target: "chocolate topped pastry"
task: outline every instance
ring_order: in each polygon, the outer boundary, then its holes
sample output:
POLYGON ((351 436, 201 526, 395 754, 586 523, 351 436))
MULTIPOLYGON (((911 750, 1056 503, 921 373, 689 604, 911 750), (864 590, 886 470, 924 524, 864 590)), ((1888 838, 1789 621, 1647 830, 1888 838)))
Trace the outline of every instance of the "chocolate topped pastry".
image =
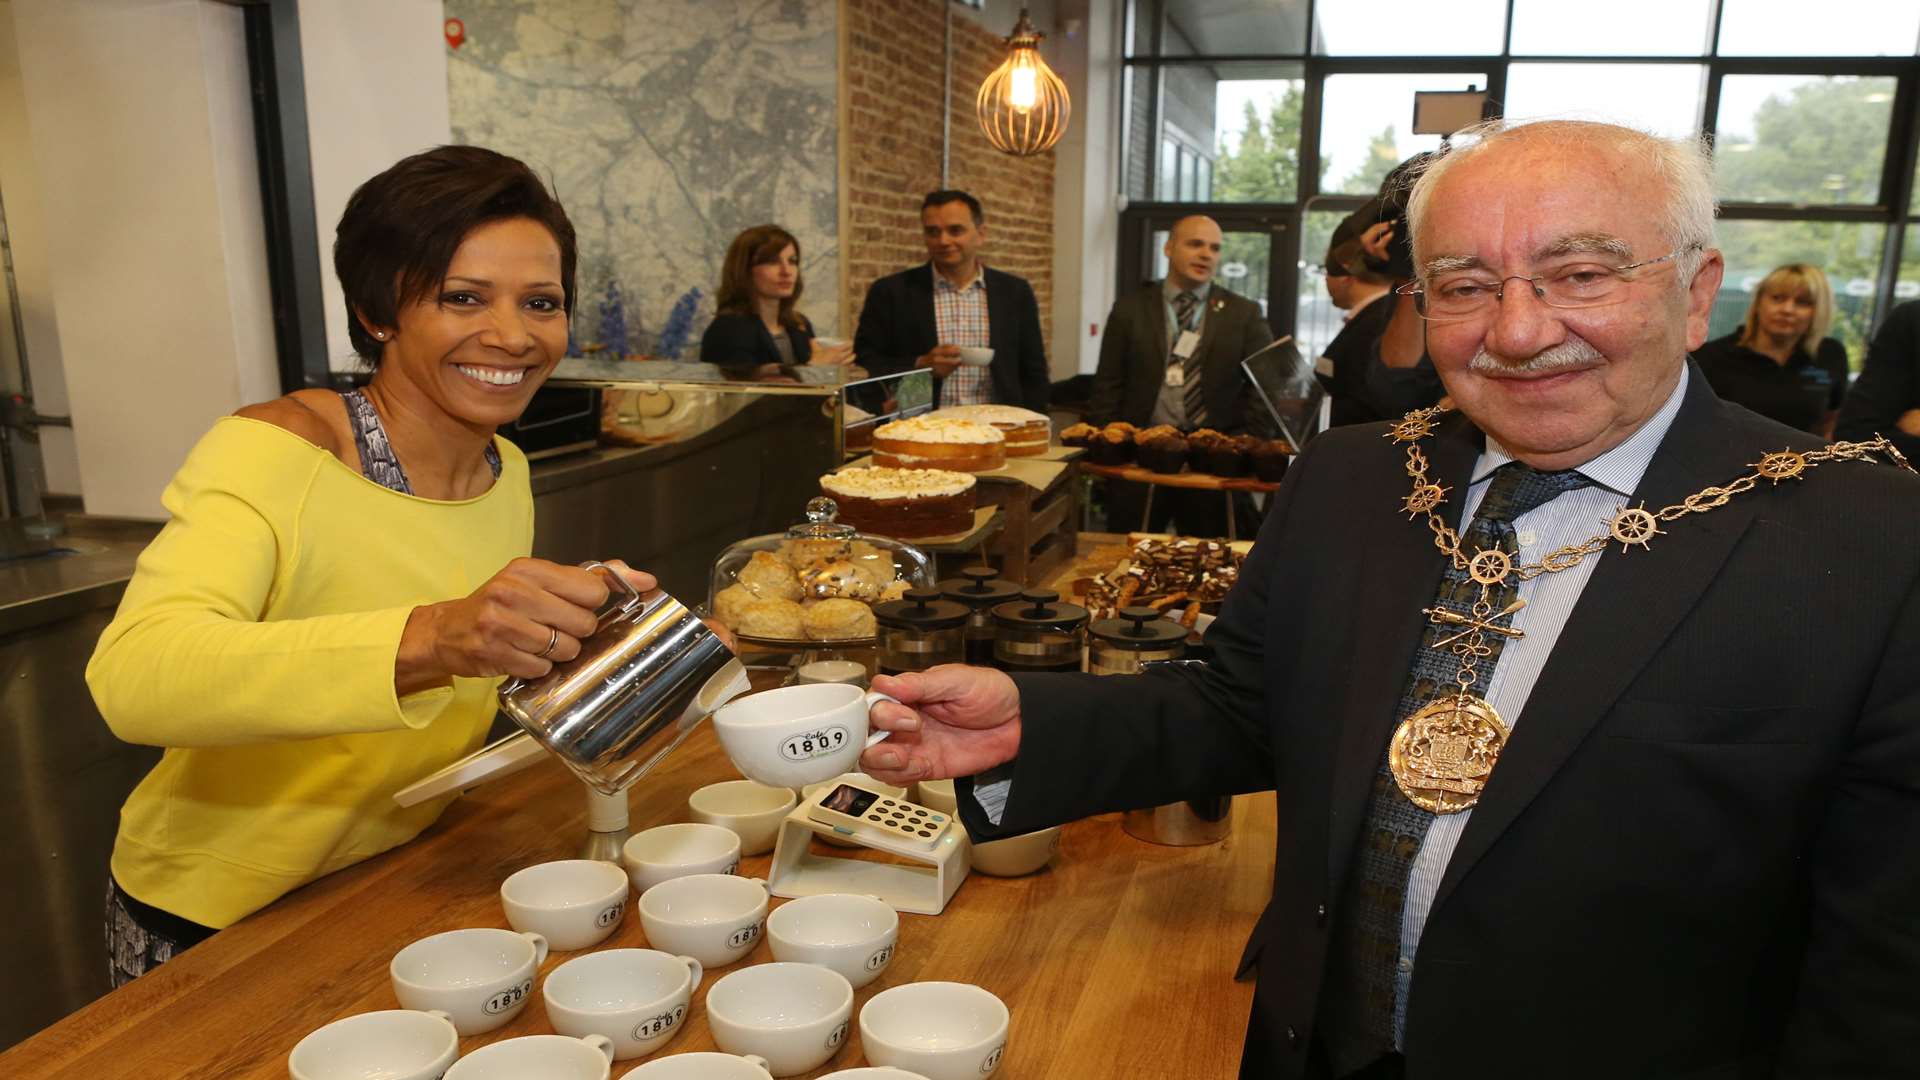
POLYGON ((1099 430, 1095 426, 1081 421, 1064 429, 1059 435, 1061 443, 1067 446, 1084 447, 1089 445, 1099 430))
POLYGON ((1187 463, 1190 451, 1189 441, 1168 427, 1167 433, 1154 435, 1143 433, 1136 452, 1136 459, 1141 466, 1156 473, 1171 474, 1180 472, 1187 463))
POLYGON ((1089 455, 1095 463, 1110 465, 1126 464, 1133 459, 1135 447, 1134 440, 1135 430, 1131 424, 1115 423, 1102 429, 1089 446, 1089 455))
POLYGON ((1283 440, 1261 440, 1251 453, 1252 466, 1255 476, 1260 480, 1276 483, 1284 479, 1291 460, 1291 445, 1283 440))
POLYGON ((1240 437, 1217 435, 1202 442, 1197 434, 1193 439, 1194 451, 1189 460, 1197 470, 1227 478, 1243 476, 1248 472, 1250 463, 1246 446, 1240 437))

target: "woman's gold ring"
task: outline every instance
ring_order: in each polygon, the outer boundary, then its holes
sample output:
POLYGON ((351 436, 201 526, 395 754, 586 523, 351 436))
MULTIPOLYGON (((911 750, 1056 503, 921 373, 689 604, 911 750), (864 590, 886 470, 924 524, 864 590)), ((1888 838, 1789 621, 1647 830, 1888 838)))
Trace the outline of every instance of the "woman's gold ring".
POLYGON ((557 645, 558 639, 558 632, 557 628, 550 628, 550 639, 547 645, 536 655, 542 658, 549 656, 557 645))

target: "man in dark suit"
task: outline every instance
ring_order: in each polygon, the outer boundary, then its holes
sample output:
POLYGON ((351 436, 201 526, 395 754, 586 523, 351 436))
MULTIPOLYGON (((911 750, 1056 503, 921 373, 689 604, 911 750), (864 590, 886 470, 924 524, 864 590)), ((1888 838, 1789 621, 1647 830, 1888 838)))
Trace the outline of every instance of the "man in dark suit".
POLYGON ((1805 1078, 1911 1076, 1920 1023, 1920 603, 1920 480, 1882 449, 1827 452, 1818 440, 1720 401, 1685 356, 1702 342, 1724 267, 1712 243, 1711 168, 1700 147, 1600 124, 1546 122, 1465 132, 1419 182, 1411 220, 1428 350, 1460 412, 1415 412, 1397 424, 1336 428, 1314 441, 1289 475, 1208 641, 1215 660, 1125 677, 1007 675, 954 665, 874 683, 906 704, 875 706, 873 723, 896 734, 862 756, 865 770, 888 783, 957 775, 963 823, 979 839, 1096 813, 1220 793, 1274 789, 1279 803, 1274 891, 1244 954, 1257 979, 1243 1077, 1805 1078))
POLYGON ((1909 458, 1920 458, 1920 299, 1895 306, 1872 340, 1861 372, 1848 391, 1834 430, 1838 439, 1863 439, 1881 433, 1894 441, 1909 458))
MULTIPOLYGON (((1271 329, 1258 305, 1214 283, 1224 235, 1213 219, 1195 214, 1175 223, 1164 246, 1169 275, 1118 300, 1107 320, 1088 410, 1088 421, 1098 426, 1120 420, 1141 428, 1165 424, 1190 432, 1205 427, 1234 434, 1248 427, 1248 386, 1240 361, 1272 342, 1271 329)), ((1226 535, 1225 503, 1217 493, 1163 487, 1155 495, 1154 516, 1148 527, 1159 530, 1170 521, 1189 535, 1213 537, 1226 535)), ((1146 485, 1112 480, 1108 486, 1108 528, 1121 533, 1141 526, 1146 485)))
POLYGON ((977 254, 987 239, 983 208, 977 199, 964 191, 942 190, 926 195, 920 215, 930 262, 874 281, 868 290, 854 340, 854 354, 873 375, 930 367, 935 376, 937 405, 1001 403, 1045 412, 1050 384, 1037 302, 1030 284, 1022 278, 986 267, 977 254), (962 364, 962 347, 992 348, 990 365, 979 367, 962 364))

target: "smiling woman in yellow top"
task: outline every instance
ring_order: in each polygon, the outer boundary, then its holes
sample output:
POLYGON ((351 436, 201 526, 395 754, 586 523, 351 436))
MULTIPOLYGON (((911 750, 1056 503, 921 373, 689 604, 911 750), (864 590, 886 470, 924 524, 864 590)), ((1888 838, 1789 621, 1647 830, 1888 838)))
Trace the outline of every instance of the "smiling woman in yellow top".
MULTIPOLYGON (((435 820, 448 799, 401 810, 391 794, 478 747, 491 723, 501 676, 535 677, 576 654, 608 589, 592 572, 529 558, 534 518, 525 456, 494 431, 518 415, 564 353, 575 278, 575 236, 564 211, 524 163, 480 148, 447 146, 406 159, 360 187, 338 225, 334 264, 346 296, 353 346, 375 373, 363 391, 303 390, 219 420, 189 455, 162 498, 172 518, 141 558, 115 619, 102 636, 86 674, 101 713, 120 738, 167 749, 122 808, 106 914, 116 985, 315 878, 406 842, 435 820)), ((636 588, 653 588, 651 576, 627 571, 636 588)))

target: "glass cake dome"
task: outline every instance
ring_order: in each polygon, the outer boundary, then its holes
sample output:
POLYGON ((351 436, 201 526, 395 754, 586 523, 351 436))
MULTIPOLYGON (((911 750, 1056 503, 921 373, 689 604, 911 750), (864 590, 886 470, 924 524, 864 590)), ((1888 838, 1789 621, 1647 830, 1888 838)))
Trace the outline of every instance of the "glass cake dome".
POLYGON ((933 559, 919 548, 891 538, 860 533, 848 525, 836 523, 837 505, 830 497, 815 497, 806 505, 807 520, 782 533, 751 537, 730 545, 714 560, 706 611, 747 644, 777 648, 873 645, 877 638, 872 606, 900 598, 907 589, 934 585, 933 559))

